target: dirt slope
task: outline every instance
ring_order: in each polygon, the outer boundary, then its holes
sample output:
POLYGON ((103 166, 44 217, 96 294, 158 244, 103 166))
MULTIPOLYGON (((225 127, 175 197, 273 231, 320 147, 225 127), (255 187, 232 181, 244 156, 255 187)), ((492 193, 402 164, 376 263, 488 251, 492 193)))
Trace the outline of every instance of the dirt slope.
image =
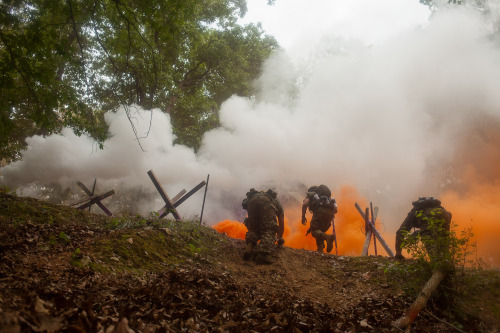
MULTIPOLYGON (((407 292, 407 282, 398 275, 386 273, 395 265, 393 260, 381 257, 344 257, 282 247, 274 253, 275 264, 264 266, 241 260, 244 249, 243 241, 230 238, 195 222, 184 222, 149 220, 139 217, 111 218, 54 205, 28 198, 19 198, 0 193, 0 332, 288 332, 391 332, 391 322, 400 316, 413 299, 407 292)), ((500 285, 500 274, 495 270, 474 271, 466 277, 474 277, 474 292, 449 308, 437 307, 433 301, 428 307, 434 314, 469 332, 495 332, 500 322, 498 292, 500 285)), ((455 332, 453 328, 423 312, 412 326, 412 332, 455 332)))

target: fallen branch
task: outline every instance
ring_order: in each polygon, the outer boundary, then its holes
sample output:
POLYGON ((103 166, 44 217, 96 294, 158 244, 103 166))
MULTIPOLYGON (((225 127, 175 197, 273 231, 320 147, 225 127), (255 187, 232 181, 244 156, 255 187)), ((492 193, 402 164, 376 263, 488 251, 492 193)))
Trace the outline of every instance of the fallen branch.
POLYGON ((395 321, 392 325, 398 328, 404 329, 413 323, 416 318, 421 310, 425 307, 428 300, 438 287, 440 283, 443 279, 445 275, 444 271, 438 269, 433 272, 433 274, 427 282, 416 299, 413 303, 407 310, 404 315, 395 321))
POLYGON ((453 328, 459 332, 463 333, 467 333, 466 332, 455 326, 449 323, 442 319, 438 318, 438 317, 427 310, 425 310, 425 313, 429 315, 435 319, 453 328))

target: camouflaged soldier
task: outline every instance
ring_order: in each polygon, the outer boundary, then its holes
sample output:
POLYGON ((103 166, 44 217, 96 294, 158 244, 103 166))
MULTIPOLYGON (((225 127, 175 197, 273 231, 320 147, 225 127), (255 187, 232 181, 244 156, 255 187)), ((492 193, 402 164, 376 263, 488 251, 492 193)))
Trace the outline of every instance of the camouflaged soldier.
POLYGON ((303 202, 302 209, 302 224, 306 226, 307 222, 305 215, 308 207, 313 216, 310 222, 310 227, 306 235, 310 234, 316 239, 317 249, 318 252, 323 252, 325 240, 327 244, 327 251, 328 253, 332 251, 335 238, 335 234, 328 235, 326 233, 332 224, 334 216, 337 212, 337 205, 335 199, 331 197, 331 192, 329 188, 323 184, 319 186, 313 186, 309 188, 306 197, 303 202))
POLYGON ((246 195, 247 197, 243 200, 242 207, 248 212, 248 216, 245 220, 245 224, 248 230, 245 237, 246 245, 246 249, 243 258, 245 260, 255 258, 257 264, 272 264, 270 256, 272 250, 276 248, 276 235, 279 239, 279 245, 284 243, 282 238, 284 230, 284 211, 281 204, 277 198, 277 194, 273 190, 263 191, 257 191, 252 188, 246 195), (255 250, 257 243, 260 239, 259 250, 255 250))
POLYGON ((405 234, 409 232, 414 228, 420 229, 415 232, 419 234, 431 261, 435 261, 445 258, 449 246, 448 241, 452 214, 446 210, 441 205, 441 201, 433 197, 421 197, 416 201, 412 202, 413 207, 405 219, 396 233, 395 245, 396 251, 395 259, 404 259, 402 253, 402 246, 405 234))

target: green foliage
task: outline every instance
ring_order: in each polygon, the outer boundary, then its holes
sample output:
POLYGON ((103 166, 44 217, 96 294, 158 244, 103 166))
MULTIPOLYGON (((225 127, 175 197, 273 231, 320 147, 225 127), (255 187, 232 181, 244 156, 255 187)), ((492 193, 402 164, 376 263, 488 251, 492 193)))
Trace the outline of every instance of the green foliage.
POLYGON ((217 0, 195 1, 163 0, 140 1, 128 0, 81 1, 7 0, 0 3, 0 156, 10 160, 17 158, 27 136, 56 134, 64 126, 71 126, 78 135, 86 133, 102 143, 108 133, 102 114, 119 106, 136 104, 146 109, 157 108, 169 113, 179 142, 195 147, 199 145, 201 134, 218 125, 218 110, 222 101, 235 94, 249 97, 252 93, 252 81, 258 76, 261 64, 278 45, 275 39, 264 35, 261 27, 253 25, 243 26, 236 25, 236 17, 246 14, 245 0, 217 0))
POLYGON ((104 270, 108 269, 130 271, 141 271, 145 269, 155 271, 163 269, 167 266, 176 265, 188 261, 207 261, 206 256, 213 252, 214 247, 224 241, 222 236, 213 229, 199 225, 199 221, 174 221, 161 219, 147 220, 145 224, 140 223, 140 218, 128 219, 120 219, 121 223, 114 223, 112 229, 117 231, 111 237, 100 240, 95 244, 95 255, 102 264, 98 268, 104 270))
POLYGON ((471 264, 470 255, 475 251, 475 243, 472 243, 473 234, 471 228, 461 231, 460 237, 456 233, 456 224, 452 225, 449 231, 446 229, 442 220, 432 215, 424 218, 427 220, 427 232, 417 232, 413 233, 407 232, 404 235, 403 247, 410 255, 414 259, 421 264, 423 270, 430 272, 437 268, 446 271, 452 271, 460 267, 465 267, 471 264))
POLYGON ((468 290, 473 290, 469 277, 471 273, 470 267, 477 267, 478 263, 471 256, 475 251, 476 245, 473 241, 472 228, 462 230, 458 236, 456 223, 448 230, 444 226, 443 220, 435 215, 430 214, 424 218, 427 223, 427 230, 418 232, 405 232, 402 246, 412 258, 411 260, 392 262, 384 268, 385 273, 395 277, 400 281, 404 281, 403 290, 407 296, 414 297, 419 293, 423 285, 431 276, 436 269, 444 271, 448 274, 434 298, 448 303, 452 305, 455 299, 468 290))
POLYGON ((80 259, 82 258, 82 254, 80 248, 76 248, 74 252, 72 253, 71 258, 74 260, 80 259))
POLYGON ((42 225, 57 225, 66 224, 76 220, 84 221, 88 225, 92 225, 100 222, 104 217, 100 215, 90 215, 82 210, 78 210, 71 207, 62 207, 46 202, 40 201, 27 197, 20 197, 0 192, 0 225, 10 223, 11 220, 15 219, 16 224, 23 225, 28 223, 32 223, 42 225))
POLYGON ((71 255, 70 265, 77 267, 82 267, 81 260, 83 256, 81 251, 80 248, 76 248, 74 252, 71 255))
POLYGON ((9 187, 5 185, 0 185, 0 193, 15 195, 16 195, 16 194, 15 190, 13 190, 9 187))
POLYGON ((58 239, 66 243, 70 241, 70 237, 63 232, 61 231, 58 237, 60 238, 58 239))
POLYGON ((159 219, 160 214, 159 213, 155 211, 151 211, 149 214, 149 218, 152 219, 159 219))
POLYGON ((388 262, 384 268, 384 273, 391 277, 393 281, 400 281, 405 282, 400 284, 402 290, 406 296, 413 298, 417 295, 421 288, 423 283, 428 280, 431 274, 425 266, 423 267, 421 264, 414 261, 394 261, 392 262, 388 262))
POLYGON ((452 8, 455 6, 460 6, 464 5, 465 6, 474 8, 478 10, 483 13, 488 14, 490 10, 488 4, 488 0, 449 0, 445 1, 427 0, 419 0, 420 3, 428 7, 432 12, 436 12, 444 8, 452 8))
POLYGON ((56 236, 52 235, 51 235, 48 242, 50 244, 48 245, 54 246, 58 243, 69 243, 71 238, 62 231, 56 236))

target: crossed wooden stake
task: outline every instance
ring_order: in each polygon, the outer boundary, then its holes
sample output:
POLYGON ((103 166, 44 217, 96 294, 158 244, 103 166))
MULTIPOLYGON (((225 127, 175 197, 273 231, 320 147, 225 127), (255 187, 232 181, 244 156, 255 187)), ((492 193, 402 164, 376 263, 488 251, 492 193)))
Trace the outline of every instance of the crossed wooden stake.
MULTIPOLYGON (((166 216, 170 213, 172 213, 177 221, 182 219, 176 208, 196 192, 208 183, 204 181, 201 182, 191 190, 187 194, 185 189, 184 189, 171 199, 169 197, 165 192, 160 184, 157 180, 152 170, 147 172, 157 190, 164 201, 165 205, 158 211, 159 218, 162 218, 166 216)), ((206 189, 205 194, 206 196, 206 189)), ((208 176, 207 179, 208 182, 208 176)), ((203 215, 203 209, 202 212, 203 215)), ((201 218, 200 221, 201 224, 201 218)))
POLYGON ((75 208, 80 209, 90 208, 93 204, 97 204, 109 217, 113 215, 100 201, 114 194, 114 190, 109 191, 101 194, 95 195, 94 194, 96 183, 95 179, 92 191, 91 191, 84 185, 79 181, 77 181, 77 185, 86 193, 88 197, 72 204, 70 206, 81 205, 75 208))
POLYGON ((378 239, 382 246, 390 257, 394 257, 394 254, 380 234, 375 227, 375 222, 378 212, 378 207, 373 208, 372 203, 370 203, 370 209, 366 208, 365 213, 361 208, 356 201, 355 206, 356 208, 365 221, 365 226, 366 236, 365 241, 362 252, 362 256, 368 256, 368 249, 373 235, 375 254, 376 256, 377 254, 376 239, 378 239), (371 214, 371 220, 370 217, 370 212, 371 214))

